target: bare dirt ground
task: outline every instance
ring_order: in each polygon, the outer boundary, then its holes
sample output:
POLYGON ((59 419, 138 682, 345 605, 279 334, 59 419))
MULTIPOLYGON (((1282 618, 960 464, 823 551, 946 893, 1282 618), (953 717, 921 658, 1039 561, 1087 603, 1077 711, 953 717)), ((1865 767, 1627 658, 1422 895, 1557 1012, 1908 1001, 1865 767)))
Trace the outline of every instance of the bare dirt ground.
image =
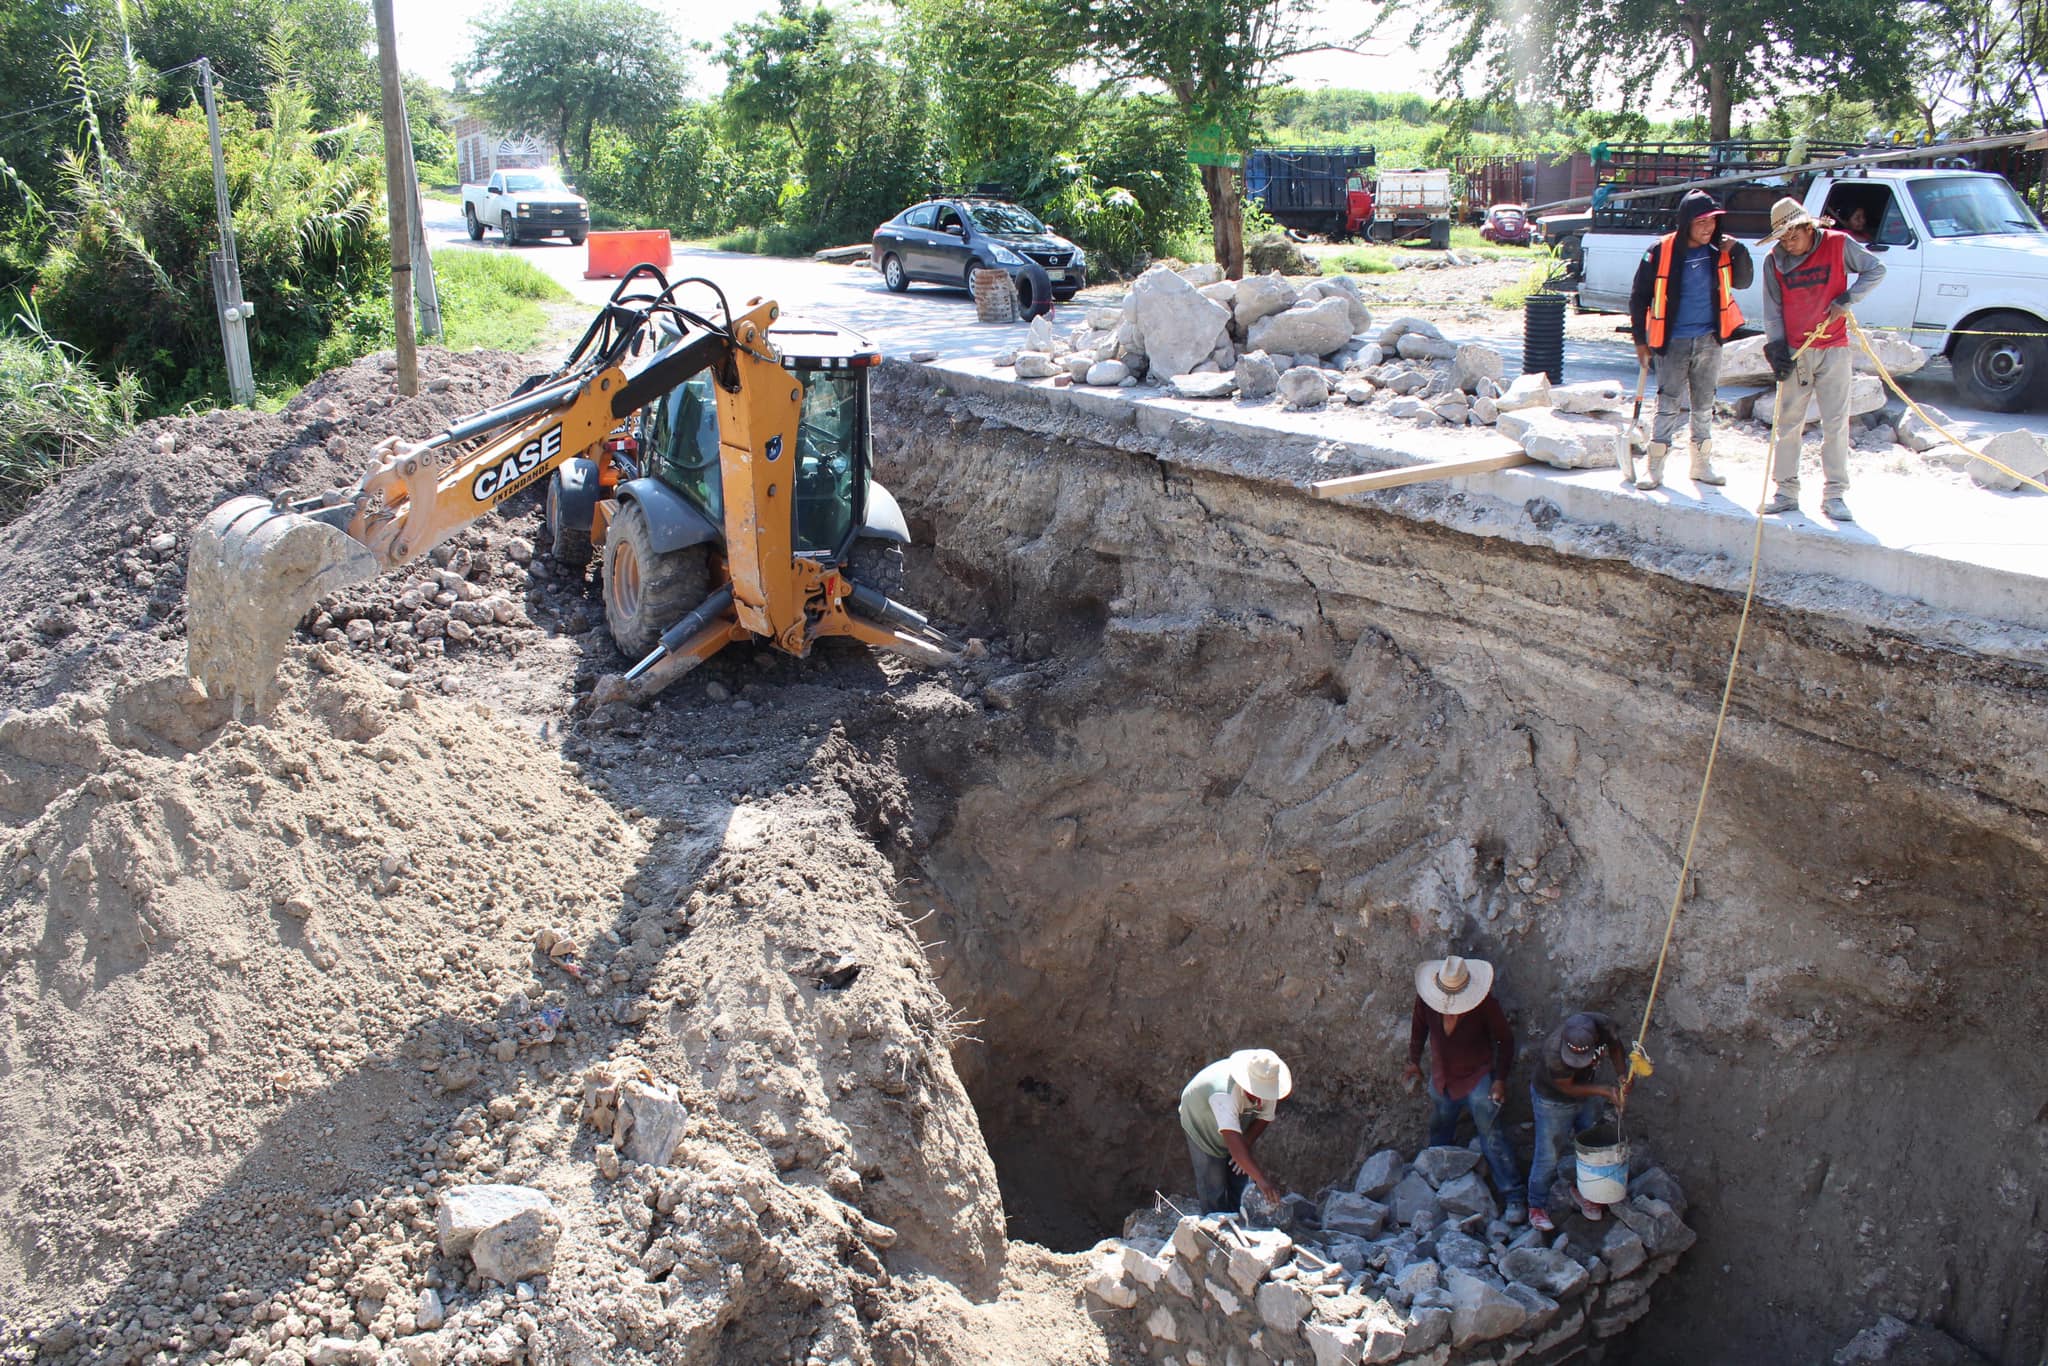
POLYGON ((912 837, 870 752, 845 738, 932 713, 968 712, 1002 654, 951 674, 913 674, 851 647, 803 660, 731 650, 647 712, 597 727, 580 701, 600 671, 617 667, 589 582, 553 569, 534 506, 472 531, 415 568, 328 602, 284 667, 285 697, 269 725, 241 725, 182 678, 182 563, 191 524, 226 495, 343 483, 383 434, 418 437, 504 393, 529 367, 512 356, 431 354, 428 392, 402 401, 373 361, 325 377, 277 416, 225 413, 148 425, 106 460, 59 483, 0 535, 9 709, 0 725, 5 894, 0 901, 0 1361, 508 1361, 1109 1361, 1113 1346, 1079 1304, 1080 1259, 1008 1246, 990 1155, 948 1055, 959 1026, 933 986, 882 849, 912 837), (515 1286, 489 1284, 436 1246, 435 1197, 461 1182, 512 1182, 546 1191, 565 1227, 552 1273, 515 1286), (671 1165, 623 1162, 591 1120, 609 1085, 647 1075, 679 1088, 689 1127, 671 1165))

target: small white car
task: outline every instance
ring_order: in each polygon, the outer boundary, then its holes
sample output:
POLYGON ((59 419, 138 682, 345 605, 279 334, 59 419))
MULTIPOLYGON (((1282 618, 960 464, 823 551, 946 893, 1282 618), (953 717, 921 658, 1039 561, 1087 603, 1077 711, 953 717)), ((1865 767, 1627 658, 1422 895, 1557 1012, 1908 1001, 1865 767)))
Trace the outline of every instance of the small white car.
MULTIPOLYGON (((1976 407, 2015 412, 2048 396, 2048 229, 2001 175, 1961 170, 1872 170, 1816 173, 1801 197, 1807 210, 1845 228, 1860 225, 1868 249, 1881 255, 1887 271, 1877 288, 1856 306, 1856 317, 1867 328, 1887 330, 1952 361, 1957 388, 1976 407)), ((1583 265, 1578 300, 1584 310, 1627 313, 1637 264, 1662 227, 1610 228, 1599 213, 1583 239, 1583 265)), ((1763 180, 1722 194, 1729 208, 1725 226, 1757 252, 1757 279, 1736 298, 1747 320, 1760 330, 1763 316, 1763 256, 1756 245, 1767 230, 1769 203, 1795 190, 1763 180)))
POLYGON ((554 235, 566 236, 571 245, 581 245, 587 238, 590 225, 588 202, 569 189, 558 172, 547 168, 494 171, 486 185, 463 185, 463 214, 468 235, 472 241, 481 240, 487 228, 497 228, 509 246, 554 235))

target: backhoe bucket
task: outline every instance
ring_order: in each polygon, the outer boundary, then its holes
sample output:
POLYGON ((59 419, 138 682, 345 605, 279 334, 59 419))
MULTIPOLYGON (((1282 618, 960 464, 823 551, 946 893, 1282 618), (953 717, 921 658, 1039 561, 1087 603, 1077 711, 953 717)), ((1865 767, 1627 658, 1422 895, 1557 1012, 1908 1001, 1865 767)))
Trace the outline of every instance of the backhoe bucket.
POLYGON ((370 551, 343 531, 311 517, 280 510, 266 498, 250 496, 231 499, 212 511, 195 531, 187 569, 187 670, 214 699, 230 701, 236 715, 264 716, 275 701, 275 672, 296 625, 321 597, 375 576, 380 566, 370 551))

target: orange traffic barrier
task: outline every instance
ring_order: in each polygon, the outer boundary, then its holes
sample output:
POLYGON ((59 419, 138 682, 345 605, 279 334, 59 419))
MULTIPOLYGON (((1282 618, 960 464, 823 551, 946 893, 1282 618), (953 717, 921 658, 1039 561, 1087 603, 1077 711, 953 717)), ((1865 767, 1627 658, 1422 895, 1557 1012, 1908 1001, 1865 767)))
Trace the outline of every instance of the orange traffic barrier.
POLYGON ((593 232, 587 237, 588 259, 584 279, 621 278, 635 265, 648 262, 666 271, 672 263, 671 237, 667 230, 593 232))

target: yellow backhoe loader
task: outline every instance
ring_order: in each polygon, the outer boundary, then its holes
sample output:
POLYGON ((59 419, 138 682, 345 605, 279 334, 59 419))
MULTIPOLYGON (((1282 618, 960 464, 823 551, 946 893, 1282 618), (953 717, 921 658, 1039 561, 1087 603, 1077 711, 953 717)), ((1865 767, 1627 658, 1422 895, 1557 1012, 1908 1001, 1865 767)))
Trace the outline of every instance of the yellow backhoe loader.
POLYGON ((643 701, 732 641, 756 637, 800 658, 823 636, 845 636, 933 663, 953 659, 958 647, 920 614, 896 602, 908 529, 892 495, 872 478, 868 377, 881 355, 860 336, 832 326, 784 319, 775 303, 754 299, 736 318, 717 286, 702 278, 668 282, 653 265, 628 273, 559 370, 530 380, 510 399, 419 443, 382 442, 374 466, 351 488, 283 506, 261 497, 236 497, 212 511, 196 532, 188 568, 188 670, 214 696, 260 716, 275 699, 275 669, 296 626, 320 597, 418 558, 503 502, 546 481, 546 517, 558 563, 581 568, 601 553, 605 620, 622 652, 638 661, 626 675, 601 680, 596 701, 643 701), (676 297, 688 285, 704 286, 718 301, 710 317, 682 307, 676 297))

